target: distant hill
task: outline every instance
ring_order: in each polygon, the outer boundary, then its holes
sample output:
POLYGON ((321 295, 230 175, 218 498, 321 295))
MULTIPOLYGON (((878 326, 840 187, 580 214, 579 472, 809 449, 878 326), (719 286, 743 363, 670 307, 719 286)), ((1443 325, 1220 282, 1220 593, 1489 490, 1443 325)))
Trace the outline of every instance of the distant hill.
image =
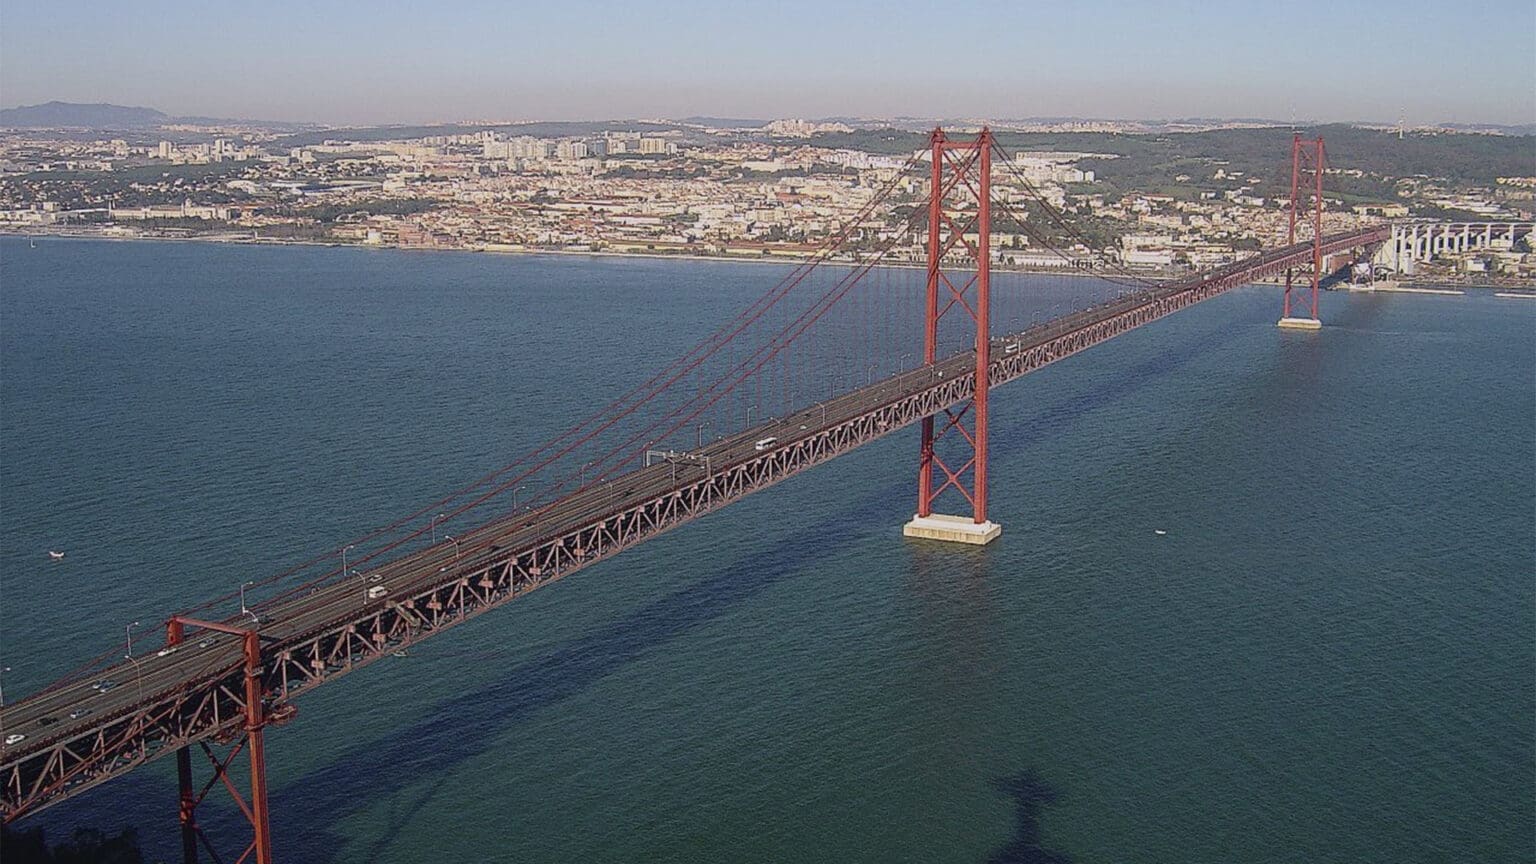
POLYGON ((1472 133, 1480 132, 1514 136, 1527 136, 1536 135, 1536 124, 1505 125, 1493 124, 1440 123, 1440 128, 1472 133))
POLYGON ((274 140, 270 146, 284 148, 312 146, 327 140, 370 142, 468 134, 484 130, 496 131, 509 135, 525 135, 539 137, 571 137, 597 135, 613 131, 635 131, 655 133, 681 129, 677 124, 667 121, 605 121, 531 122, 504 124, 469 124, 459 123, 416 126, 342 127, 296 134, 274 140))
POLYGON ((151 108, 122 106, 109 104, 88 104, 53 101, 44 104, 0 109, 0 128, 33 129, 148 130, 167 125, 220 126, 242 126, 264 128, 277 132, 293 132, 321 128, 318 124, 189 116, 172 116, 151 108))
POLYGON ((171 118, 162 112, 150 108, 121 106, 108 104, 84 104, 53 101, 38 105, 0 109, 0 127, 21 128, 51 128, 64 127, 122 129, 153 127, 168 122, 171 118))
POLYGON ((722 129, 752 129, 764 127, 769 121, 757 119, 744 119, 701 116, 690 116, 678 120, 679 123, 722 129))

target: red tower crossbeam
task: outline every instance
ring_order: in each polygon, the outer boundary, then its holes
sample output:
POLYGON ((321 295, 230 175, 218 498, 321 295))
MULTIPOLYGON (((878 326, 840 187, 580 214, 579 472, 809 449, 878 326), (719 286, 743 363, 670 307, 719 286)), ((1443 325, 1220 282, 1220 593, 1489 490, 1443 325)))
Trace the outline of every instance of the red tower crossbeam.
POLYGON ((252 828, 252 840, 236 860, 236 864, 251 860, 258 864, 269 864, 273 861, 270 834, 263 729, 269 718, 265 717, 260 636, 255 622, 249 628, 173 615, 167 622, 167 645, 175 647, 185 642, 187 626, 232 634, 242 639, 245 670, 245 735, 221 761, 204 742, 203 748, 214 768, 214 775, 200 792, 193 792, 190 749, 184 746, 177 751, 179 798, 179 818, 182 835, 184 864, 196 864, 199 839, 217 861, 219 859, 196 822, 195 810, 216 781, 221 781, 252 828), (228 777, 228 768, 243 748, 248 751, 250 763, 250 797, 248 802, 228 777))
MULTIPOLYGON (((1292 170, 1288 240, 1288 245, 1295 245, 1298 218, 1303 206, 1303 195, 1310 199, 1310 214, 1313 224, 1310 303, 1307 317, 1313 321, 1318 320, 1318 305, 1319 287, 1322 271, 1322 231, 1324 156, 1324 141, 1321 136, 1310 142, 1304 141, 1299 132, 1293 135, 1291 160, 1292 170)), ((1283 319, 1291 319, 1293 307, 1293 269, 1286 269, 1283 309, 1283 319)))
POLYGON ((990 359, 990 223, 991 223, 991 156, 993 151, 993 135, 986 127, 972 141, 951 140, 940 128, 931 134, 931 180, 928 206, 926 306, 923 362, 931 368, 937 362, 939 325, 946 314, 958 308, 973 326, 976 370, 973 398, 944 412, 946 423, 936 429, 936 415, 922 419, 917 518, 907 532, 915 536, 937 537, 934 533, 909 530, 933 515, 935 502, 947 489, 957 489, 972 508, 972 523, 987 526, 988 415, 987 415, 990 359), (953 276, 943 263, 950 253, 961 246, 976 267, 963 279, 953 276), (950 456, 953 466, 938 454, 935 444, 953 429, 959 434, 950 438, 963 441, 959 448, 969 452, 964 462, 950 456), (975 215, 966 220, 972 204, 975 215))

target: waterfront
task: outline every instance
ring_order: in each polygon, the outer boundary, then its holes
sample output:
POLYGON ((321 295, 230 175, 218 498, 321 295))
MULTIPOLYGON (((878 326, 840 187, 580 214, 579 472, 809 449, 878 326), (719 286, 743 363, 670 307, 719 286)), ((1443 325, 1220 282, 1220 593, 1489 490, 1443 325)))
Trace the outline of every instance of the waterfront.
MULTIPOLYGON (((1528 859, 1532 808, 1533 543, 1533 309, 1488 298, 1326 296, 1320 337, 1276 333, 1273 289, 1249 289, 1201 306, 996 391, 993 516, 1006 526, 1000 545, 965 553, 901 541, 896 528, 910 513, 913 435, 897 435, 424 645, 409 657, 305 697, 298 723, 270 737, 278 849, 300 860, 988 860, 1028 833, 1018 815, 1034 812, 1043 845, 1079 860, 1528 859)), ((575 418, 578 398, 599 399, 668 358, 776 277, 776 267, 709 263, 50 241, 36 249, 0 241, 4 627, 8 687, 21 694, 112 640, 123 626, 277 569, 481 473, 575 418), (42 551, 58 544, 70 557, 54 567, 42 551)), ((163 763, 49 814, 42 824, 130 820, 160 848, 171 838, 174 786, 163 763)), ((1049 278, 1031 284, 1044 307, 1074 289, 1049 278)))

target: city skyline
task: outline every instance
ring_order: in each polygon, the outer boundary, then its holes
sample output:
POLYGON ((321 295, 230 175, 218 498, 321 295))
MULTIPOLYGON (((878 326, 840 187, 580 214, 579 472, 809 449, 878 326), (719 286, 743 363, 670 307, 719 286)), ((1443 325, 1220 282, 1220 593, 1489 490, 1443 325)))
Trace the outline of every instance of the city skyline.
POLYGON ((1071 117, 1134 120, 1204 117, 1382 123, 1523 125, 1536 122, 1536 60, 1529 48, 1536 31, 1536 13, 1525 3, 1501 2, 1451 10, 1438 4, 1365 2, 1344 7, 1308 0, 1283 10, 1254 3, 1228 4, 1217 13, 1192 3, 1159 4, 1154 10, 1101 0, 1064 8, 1021 9, 989 2, 938 11, 916 3, 846 4, 834 9, 797 1, 750 13, 684 0, 662 0, 646 5, 537 6, 510 11, 484 3, 464 3, 447 12, 396 4, 332 4, 317 10, 283 2, 246 10, 161 2, 83 12, 53 5, 7 2, 0 40, 0 74, 6 107, 60 101, 150 106, 177 116, 214 116, 341 125, 438 122, 468 119, 559 120, 652 117, 1071 117))

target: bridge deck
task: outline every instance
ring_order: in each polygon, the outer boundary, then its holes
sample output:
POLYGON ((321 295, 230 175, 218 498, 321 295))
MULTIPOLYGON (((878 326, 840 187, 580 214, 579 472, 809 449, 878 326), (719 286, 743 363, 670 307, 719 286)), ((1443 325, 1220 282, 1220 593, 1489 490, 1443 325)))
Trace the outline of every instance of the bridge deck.
MULTIPOLYGON (((264 688, 272 705, 282 705, 294 696, 672 528, 969 398, 974 387, 974 352, 963 352, 932 366, 911 370, 713 443, 691 454, 695 459, 659 462, 586 487, 532 513, 516 514, 461 536, 460 542, 485 550, 458 558, 452 544, 439 544, 370 569, 364 579, 343 579, 265 612, 261 623, 264 688), (770 436, 777 441, 760 451, 754 443, 770 436), (383 587, 383 596, 370 599, 365 589, 383 587)), ((244 716, 243 657, 239 638, 196 632, 174 652, 119 663, 94 677, 51 689, 0 709, 0 729, 28 737, 2 752, 0 814, 8 823, 198 740, 234 736, 244 716), (114 682, 104 693, 93 687, 99 681, 114 682)), ((1267 252, 1209 274, 1121 298, 993 341, 990 383, 995 386, 1217 294, 1310 259, 1310 243, 1267 252)), ((1324 253, 1380 242, 1390 231, 1385 227, 1326 237, 1324 253)))

